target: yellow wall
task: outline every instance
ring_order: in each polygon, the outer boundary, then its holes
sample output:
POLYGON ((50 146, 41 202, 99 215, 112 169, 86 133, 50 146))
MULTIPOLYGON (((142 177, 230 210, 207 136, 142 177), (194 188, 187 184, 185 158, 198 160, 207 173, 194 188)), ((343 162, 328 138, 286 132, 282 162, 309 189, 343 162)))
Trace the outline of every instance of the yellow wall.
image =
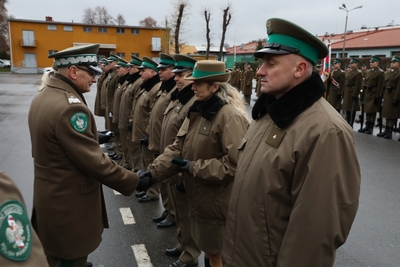
POLYGON ((49 50, 54 50, 59 51, 71 46, 75 43, 89 43, 112 44, 116 44, 116 49, 104 49, 100 48, 99 54, 108 55, 110 51, 117 53, 125 53, 125 59, 130 60, 130 53, 139 53, 139 57, 147 56, 151 58, 154 57, 159 57, 159 52, 164 52, 168 51, 167 29, 161 28, 150 28, 127 26, 122 26, 125 30, 124 34, 117 33, 117 29, 121 26, 106 26, 102 25, 99 27, 107 27, 107 33, 99 33, 98 30, 99 25, 87 25, 70 23, 9 19, 10 47, 12 64, 16 64, 24 60, 24 53, 36 53, 37 68, 44 68, 52 65, 52 59, 48 59, 49 50), (22 30, 33 30, 36 47, 30 47, 22 46, 22 30), (161 51, 157 52, 152 52, 152 37, 161 37, 161 51), (83 32, 83 26, 92 26, 92 32, 83 32), (64 26, 73 26, 73 32, 64 31, 64 26), (57 25, 57 30, 48 30, 47 25, 57 25), (131 29, 138 29, 140 34, 131 34, 131 29))

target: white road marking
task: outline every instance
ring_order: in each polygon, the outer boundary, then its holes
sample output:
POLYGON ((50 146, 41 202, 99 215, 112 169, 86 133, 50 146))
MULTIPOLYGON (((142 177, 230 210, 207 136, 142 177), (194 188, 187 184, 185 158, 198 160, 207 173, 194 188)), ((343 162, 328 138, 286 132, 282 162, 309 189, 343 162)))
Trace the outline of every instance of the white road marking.
POLYGON ((133 250, 138 266, 139 267, 153 267, 149 256, 147 252, 147 250, 144 244, 137 244, 139 245, 135 245, 131 246, 133 250))
POLYGON ((116 195, 121 195, 121 193, 117 192, 119 191, 113 190, 115 196, 116 195))
POLYGON ((130 208, 120 208, 120 212, 124 223, 125 225, 134 224, 135 224, 135 220, 132 213, 130 208))

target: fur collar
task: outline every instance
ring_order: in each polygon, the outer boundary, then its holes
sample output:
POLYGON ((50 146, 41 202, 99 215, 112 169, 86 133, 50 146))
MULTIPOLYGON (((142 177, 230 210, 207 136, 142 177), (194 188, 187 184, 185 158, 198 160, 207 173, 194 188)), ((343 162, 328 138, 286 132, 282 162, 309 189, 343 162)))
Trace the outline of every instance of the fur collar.
POLYGON ((171 94, 171 99, 172 101, 176 99, 178 99, 180 103, 184 105, 194 96, 194 92, 192 89, 192 84, 190 84, 184 88, 180 91, 176 90, 171 94))
POLYGON ((226 103, 226 102, 215 95, 212 95, 208 100, 204 101, 198 101, 196 100, 190 108, 189 108, 187 117, 190 118, 190 113, 193 112, 199 112, 201 116, 207 120, 211 120, 226 103))
POLYGON ((131 73, 127 79, 129 83, 130 84, 135 82, 136 80, 140 78, 140 72, 135 72, 137 73, 132 74, 131 73))
POLYGON ((129 73, 126 73, 126 74, 118 79, 118 84, 122 85, 128 78, 129 77, 129 73))
POLYGON ((295 118, 319 99, 322 97, 326 89, 324 84, 318 73, 313 73, 311 77, 300 84, 294 87, 280 98, 276 100, 274 96, 262 94, 256 102, 252 111, 252 116, 255 121, 264 114, 268 113, 271 117, 271 118, 278 127, 283 129, 289 126, 295 118))
POLYGON ((157 73, 156 75, 141 84, 141 88, 146 90, 148 92, 158 83, 160 82, 159 76, 157 73))
POLYGON ((161 87, 160 85, 160 90, 163 91, 169 92, 175 87, 176 83, 174 79, 174 77, 170 78, 169 80, 162 82, 161 87))

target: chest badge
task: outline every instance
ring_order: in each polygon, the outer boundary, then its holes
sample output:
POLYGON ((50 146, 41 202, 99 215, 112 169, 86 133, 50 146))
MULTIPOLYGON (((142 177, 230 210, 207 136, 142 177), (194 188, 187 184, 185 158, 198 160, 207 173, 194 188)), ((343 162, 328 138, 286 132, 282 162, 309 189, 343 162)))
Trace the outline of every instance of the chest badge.
POLYGON ((286 134, 286 132, 281 129, 274 127, 268 135, 265 141, 266 144, 275 148, 278 148, 280 145, 286 134))

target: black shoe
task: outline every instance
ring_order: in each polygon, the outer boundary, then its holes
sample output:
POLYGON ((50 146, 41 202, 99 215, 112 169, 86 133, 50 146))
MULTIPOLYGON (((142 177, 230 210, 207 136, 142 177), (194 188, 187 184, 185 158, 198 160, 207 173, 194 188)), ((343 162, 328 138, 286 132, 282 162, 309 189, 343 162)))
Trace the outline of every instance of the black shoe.
POLYGON ((116 155, 118 154, 114 155, 113 157, 110 158, 114 160, 118 160, 122 159, 122 156, 120 155, 116 155))
POLYGON ((166 217, 165 218, 162 214, 161 216, 155 217, 152 218, 153 222, 162 222, 166 217))
POLYGON ((135 193, 135 197, 140 198, 146 195, 146 192, 144 191, 138 191, 135 193))
POLYGON ((146 195, 143 195, 145 196, 139 198, 138 202, 141 203, 151 202, 159 199, 157 198, 151 198, 146 195))
POLYGON ((170 249, 166 249, 165 253, 167 256, 174 257, 178 257, 180 256, 182 252, 180 251, 176 248, 172 248, 170 249))
POLYGON ((197 266, 197 264, 186 264, 179 260, 176 261, 169 265, 169 267, 186 267, 197 266))
POLYGON ((159 228, 165 228, 176 225, 176 223, 174 222, 170 222, 169 220, 165 219, 164 220, 158 223, 157 226, 159 228))
POLYGON ((108 157, 112 158, 113 156, 117 155, 115 152, 114 153, 108 154, 108 157))
POLYGON ((87 262, 86 265, 86 267, 93 267, 93 264, 91 262, 87 262))

